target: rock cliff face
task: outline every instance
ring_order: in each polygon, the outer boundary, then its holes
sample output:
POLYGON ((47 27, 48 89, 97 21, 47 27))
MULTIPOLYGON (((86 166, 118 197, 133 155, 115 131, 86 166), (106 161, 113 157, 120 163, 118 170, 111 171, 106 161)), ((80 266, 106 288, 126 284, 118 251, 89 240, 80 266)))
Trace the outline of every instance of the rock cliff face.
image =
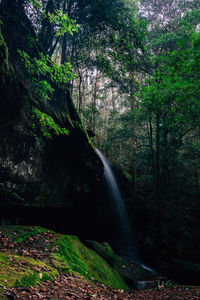
POLYGON ((15 1, 3 1, 0 5, 1 30, 0 35, 0 164, 0 192, 1 222, 16 221, 27 223, 39 223, 46 226, 50 224, 59 223, 60 229, 64 227, 75 229, 78 222, 83 231, 96 226, 91 225, 93 221, 97 224, 101 214, 101 199, 105 199, 102 189, 103 166, 91 144, 87 134, 83 126, 70 97, 69 92, 54 86, 55 93, 51 101, 41 101, 39 95, 35 92, 30 79, 18 53, 18 49, 26 51, 30 56, 37 56, 40 50, 34 38, 34 34, 24 12, 20 10, 15 1), (48 139, 42 135, 41 128, 35 121, 32 111, 33 106, 52 117, 57 124, 69 130, 69 135, 54 135, 52 139, 48 139), (29 39, 26 38, 31 35, 33 47, 29 47, 29 39))

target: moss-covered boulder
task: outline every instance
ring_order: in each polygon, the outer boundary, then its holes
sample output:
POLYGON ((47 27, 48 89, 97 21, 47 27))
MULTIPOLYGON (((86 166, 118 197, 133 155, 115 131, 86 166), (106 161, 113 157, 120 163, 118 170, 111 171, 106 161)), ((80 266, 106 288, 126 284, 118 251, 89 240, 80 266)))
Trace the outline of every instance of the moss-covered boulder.
POLYGON ((107 242, 102 243, 95 241, 88 240, 87 243, 87 245, 102 257, 107 261, 109 265, 110 265, 118 272, 121 267, 121 266, 127 263, 127 261, 121 257, 115 254, 115 253, 111 247, 107 242))
POLYGON ((14 287, 19 286, 26 287, 38 284, 46 280, 54 280, 59 273, 70 273, 76 276, 82 276, 87 280, 93 283, 100 282, 110 287, 118 289, 128 290, 128 287, 124 280, 114 267, 107 262, 99 254, 85 246, 76 236, 64 235, 59 234, 40 227, 10 226, 1 226, 0 229, 0 287, 14 287))
POLYGON ((107 242, 101 243, 94 241, 89 241, 91 240, 87 241, 87 246, 94 250, 96 252, 108 262, 108 264, 112 266, 125 280, 128 285, 132 287, 137 287, 138 283, 138 281, 143 280, 150 279, 156 274, 153 274, 152 270, 151 270, 147 268, 141 263, 135 263, 128 261, 125 259, 117 255, 110 246, 107 242))
POLYGON ((57 244, 58 246, 58 250, 53 256, 55 264, 59 266, 63 270, 67 269, 80 274, 89 280, 94 281, 98 281, 103 283, 108 286, 115 288, 128 290, 126 289, 128 288, 123 279, 116 270, 103 259, 99 254, 92 250, 88 248, 75 236, 71 236, 67 235, 68 236, 63 236, 59 239, 57 244), (60 265, 59 261, 62 261, 62 264, 60 265))

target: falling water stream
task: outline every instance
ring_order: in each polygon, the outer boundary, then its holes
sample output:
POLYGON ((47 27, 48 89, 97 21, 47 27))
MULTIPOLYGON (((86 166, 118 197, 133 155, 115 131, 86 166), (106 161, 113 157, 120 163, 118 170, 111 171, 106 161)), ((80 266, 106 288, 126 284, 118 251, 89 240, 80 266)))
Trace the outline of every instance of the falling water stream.
POLYGON ((112 201, 113 209, 114 209, 117 216, 118 226, 121 230, 121 236, 117 236, 121 243, 121 249, 120 249, 124 257, 125 257, 131 261, 133 261, 137 262, 139 259, 138 260, 138 255, 136 247, 131 230, 130 226, 130 222, 126 209, 123 199, 120 192, 119 188, 112 170, 103 154, 97 148, 96 150, 97 152, 104 165, 104 174, 111 201, 112 201))
POLYGON ((130 261, 141 264, 143 268, 149 271, 150 273, 155 274, 155 271, 143 264, 140 259, 138 253, 135 241, 134 242, 133 234, 130 227, 130 221, 126 209, 124 202, 122 197, 116 180, 113 172, 108 162, 100 150, 96 149, 97 152, 104 166, 104 174, 111 201, 112 201, 113 207, 116 213, 117 217, 118 226, 121 230, 121 234, 118 237, 118 242, 121 244, 120 249, 120 254, 130 261))

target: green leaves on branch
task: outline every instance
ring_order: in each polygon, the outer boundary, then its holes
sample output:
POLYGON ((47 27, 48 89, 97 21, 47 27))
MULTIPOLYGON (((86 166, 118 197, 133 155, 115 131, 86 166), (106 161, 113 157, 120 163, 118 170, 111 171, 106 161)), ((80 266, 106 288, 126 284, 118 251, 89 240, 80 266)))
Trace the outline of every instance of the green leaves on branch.
POLYGON ((42 112, 36 108, 35 109, 34 107, 33 112, 40 124, 42 135, 49 139, 52 139, 52 133, 58 135, 69 135, 70 132, 65 128, 64 127, 60 127, 59 125, 55 123, 54 119, 50 116, 42 112))
MULTIPOLYGON (((76 75, 77 74, 73 73, 72 66, 69 62, 65 62, 64 64, 58 65, 52 61, 50 56, 40 53, 38 57, 31 58, 25 51, 18 50, 18 52, 22 58, 26 68, 32 79, 32 82, 37 92, 41 97, 42 100, 51 100, 51 96, 55 91, 53 87, 52 88, 52 83, 61 88, 65 86, 68 81, 75 79, 76 75)), ((33 9, 39 11, 43 18, 48 18, 50 23, 52 24, 57 36, 61 36, 68 32, 73 36, 73 33, 78 31, 79 25, 76 25, 74 21, 69 18, 68 15, 59 10, 55 10, 54 13, 50 13, 46 14, 46 11, 41 9, 42 5, 42 0, 27 0, 27 1, 33 9)), ((46 138, 51 139, 53 134, 60 135, 69 135, 69 131, 65 128, 55 123, 54 119, 48 115, 34 107, 33 112, 34 117, 39 121, 40 127, 42 133, 46 138)), ((33 40, 31 36, 27 36, 30 43, 31 48, 33 40)), ((33 128, 35 128, 37 124, 32 124, 33 128)), ((35 136, 38 139, 37 133, 35 136)))
MULTIPOLYGON (((81 27, 77 24, 75 24, 75 21, 69 18, 67 14, 64 13, 60 10, 55 10, 55 13, 47 13, 49 14, 45 17, 48 17, 51 24, 53 23, 55 25, 56 31, 56 36, 61 36, 68 32, 72 35, 73 35, 73 32, 78 32, 78 28, 81 27)), ((45 15, 45 10, 44 13, 45 15)))
POLYGON ((40 80, 40 81, 33 77, 32 80, 33 83, 37 91, 42 97, 42 99, 49 100, 51 100, 50 95, 51 94, 53 94, 54 90, 50 84, 45 80, 40 80))
MULTIPOLYGON (((33 76, 32 80, 37 92, 41 95, 43 100, 50 100, 54 90, 50 82, 54 83, 61 87, 65 85, 68 80, 75 79, 76 75, 72 72, 72 65, 68 62, 63 63, 65 64, 58 65, 52 61, 50 56, 40 53, 39 58, 32 58, 26 53, 24 51, 18 50, 24 61, 26 67, 29 73, 33 76)), ((49 18, 49 22, 53 25, 57 36, 61 36, 68 32, 73 36, 73 32, 77 32, 80 26, 75 24, 74 20, 70 19, 67 14, 64 13, 60 10, 55 10, 54 13, 48 13, 47 15, 45 9, 42 13, 43 18, 49 18)), ((41 1, 37 0, 26 0, 32 5, 34 9, 41 9, 41 1)))
POLYGON ((72 72, 72 65, 68 62, 64 63, 59 66, 51 60, 50 56, 49 55, 45 55, 42 53, 40 53, 40 57, 31 59, 29 55, 23 51, 18 50, 19 54, 23 57, 25 64, 26 67, 30 73, 30 74, 35 75, 41 75, 45 76, 48 75, 50 76, 50 80, 55 83, 60 85, 65 84, 68 80, 73 79, 75 79, 76 75, 76 74, 72 72))
POLYGON ((34 9, 39 9, 41 6, 41 4, 39 0, 28 0, 27 2, 31 4, 32 4, 34 9))
POLYGON ((28 3, 31 4, 32 8, 40 13, 43 19, 47 18, 47 20, 48 18, 51 25, 52 23, 54 30, 55 28, 56 36, 62 36, 66 33, 69 32, 72 36, 74 32, 78 32, 78 28, 81 27, 77 24, 75 24, 75 21, 69 18, 68 15, 61 10, 55 9, 53 13, 48 12, 47 14, 46 11, 41 9, 42 5, 42 1, 40 0, 27 0, 28 3))
POLYGON ((41 52, 39 58, 31 58, 25 51, 18 50, 18 52, 21 56, 28 71, 32 76, 32 81, 37 91, 41 96, 43 100, 50 100, 54 90, 50 83, 47 80, 56 84, 61 87, 65 85, 68 80, 75 79, 76 75, 72 70, 72 65, 68 62, 64 63, 59 66, 51 60, 50 55, 45 55, 41 52))
MULTIPOLYGON (((31 76, 32 74, 32 81, 34 86, 36 90, 43 100, 51 100, 50 96, 54 93, 54 89, 51 85, 46 79, 47 78, 52 82, 60 86, 64 85, 70 79, 74 79, 75 75, 72 71, 72 67, 70 63, 66 63, 59 66, 52 62, 50 56, 40 53, 40 57, 31 59, 29 55, 23 51, 19 50, 17 51, 21 56, 28 71, 31 76)), ((34 115, 39 122, 42 135, 49 139, 52 139, 52 134, 60 135, 60 134, 64 135, 68 135, 69 131, 65 128, 60 127, 59 125, 55 123, 54 119, 50 116, 42 112, 38 109, 34 108, 33 111, 34 115)), ((34 137, 38 138, 36 133, 34 137)), ((36 127, 34 123, 33 128, 36 127)))

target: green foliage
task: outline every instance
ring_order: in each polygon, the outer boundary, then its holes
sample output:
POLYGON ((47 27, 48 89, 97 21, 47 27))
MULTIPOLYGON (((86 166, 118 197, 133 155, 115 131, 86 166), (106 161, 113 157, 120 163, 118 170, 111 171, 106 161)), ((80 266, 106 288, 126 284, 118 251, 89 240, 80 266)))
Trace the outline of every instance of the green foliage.
MULTIPOLYGON (((27 70, 32 77, 32 82, 35 89, 40 96, 42 100, 51 100, 52 96, 55 91, 51 83, 60 87, 60 88, 64 88, 69 80, 73 80, 76 76, 72 70, 72 65, 68 62, 58 65, 52 61, 50 56, 42 53, 39 54, 39 58, 37 57, 31 58, 25 51, 18 50, 18 52, 22 58, 27 70)), ((36 118, 39 122, 41 131, 43 135, 47 138, 52 139, 52 133, 57 135, 61 134, 64 135, 68 135, 69 131, 65 128, 61 128, 58 124, 55 123, 52 117, 42 112, 38 109, 34 108, 33 112, 36 118)), ((74 21, 69 19, 68 16, 61 11, 55 9, 55 13, 48 13, 48 17, 50 21, 56 28, 57 32, 57 36, 63 35, 64 33, 68 32, 72 35, 74 31, 78 31, 78 25, 75 25, 74 21)), ((28 3, 32 3, 33 7, 37 9, 40 8, 40 1, 32 0, 28 3)), ((28 35, 27 38, 29 42, 31 47, 33 41, 32 37, 28 35)), ((43 12, 43 18, 48 18, 44 10, 43 12)), ((32 128, 36 127, 34 123, 32 128)), ((35 135, 37 139, 37 132, 35 135)))
POLYGON ((34 9, 40 9, 41 7, 41 5, 40 0, 27 0, 27 2, 32 4, 34 9))
POLYGON ((57 135, 69 135, 69 130, 65 129, 67 128, 62 127, 54 122, 54 119, 50 116, 46 114, 35 108, 34 107, 33 112, 39 122, 42 134, 47 138, 50 139, 52 139, 52 133, 56 134, 57 135))
POLYGON ((28 71, 32 76, 32 82, 35 87, 37 92, 39 93, 43 100, 49 100, 51 99, 50 95, 52 95, 54 91, 53 87, 52 87, 50 81, 62 87, 71 79, 75 79, 75 75, 72 71, 72 65, 67 62, 59 66, 51 60, 50 55, 45 55, 41 52, 39 58, 32 58, 26 53, 24 51, 18 50, 18 52, 21 56, 28 71), (50 82, 48 82, 46 78, 48 78, 50 82), (41 79, 41 77, 44 78, 45 79, 41 79))
MULTIPOLYGON (((57 64, 52 61, 50 56, 47 54, 40 53, 39 58, 32 58, 26 53, 24 51, 18 50, 18 52, 21 56, 28 71, 32 76, 37 76, 32 78, 33 83, 38 93, 43 97, 41 99, 50 100, 54 90, 50 83, 54 83, 62 87, 64 87, 68 80, 75 79, 76 75, 72 72, 72 66, 68 61, 58 66, 57 64), (49 80, 50 82, 46 81, 49 80)), ((75 25, 74 21, 69 19, 68 15, 59 10, 57 10, 53 13, 48 12, 47 16, 45 10, 42 13, 43 19, 48 17, 50 22, 56 29, 56 35, 61 36, 68 32, 73 36, 73 32, 78 32, 79 25, 75 25)), ((40 1, 36 0, 28 0, 28 2, 32 4, 35 9, 40 9, 41 5, 40 1)), ((28 34, 27 38, 29 41, 30 47, 32 47, 33 38, 28 34)))
MULTIPOLYGON (((134 224, 139 224, 137 229, 145 239, 147 235, 151 237, 153 241, 158 241, 162 246, 163 257, 167 260, 171 256, 184 257, 194 257, 199 262, 199 253, 193 246, 198 236, 198 218, 200 191, 199 146, 200 100, 200 79, 199 75, 200 65, 200 25, 199 10, 191 10, 191 6, 184 11, 179 7, 180 1, 175 1, 170 7, 168 2, 144 0, 145 4, 143 17, 148 26, 146 31, 145 52, 139 52, 136 57, 129 49, 129 45, 122 35, 117 32, 112 33, 111 38, 119 51, 111 51, 113 60, 118 62, 119 71, 116 76, 122 91, 119 102, 115 100, 113 90, 108 89, 103 80, 98 82, 100 87, 97 93, 96 105, 97 111, 95 115, 96 145, 104 152, 109 159, 131 175, 132 183, 124 190, 128 205, 130 215, 134 224), (139 220, 146 216, 146 225, 139 220), (120 47, 128 50, 121 53, 120 47), (188 244, 183 243, 187 238, 188 244), (125 72, 121 71, 125 65, 125 72), (108 93, 104 96, 106 88, 108 93)), ((85 110, 85 122, 89 125, 90 111, 85 110)), ((99 61, 105 69, 109 67, 103 60, 99 61)), ((196 1, 188 1, 191 5, 196 1)), ((112 81, 111 86, 115 86, 112 81)))
MULTIPOLYGON (((75 21, 69 18, 67 14, 64 13, 60 10, 55 10, 55 12, 53 13, 48 13, 48 15, 51 25, 52 23, 55 25, 56 29, 56 36, 62 36, 67 32, 69 32, 72 36, 74 32, 78 32, 78 28, 81 27, 77 24, 75 24, 75 21)), ((45 14, 45 11, 44 12, 45 14)))
POLYGON ((54 92, 54 90, 50 84, 45 80, 39 80, 33 77, 32 80, 33 83, 37 91, 44 100, 51 100, 50 94, 51 96, 54 92))
POLYGON ((158 289, 163 288, 169 288, 175 286, 177 286, 177 284, 171 280, 158 280, 157 283, 157 288, 160 288, 158 289))
MULTIPOLYGON (((176 49, 167 50, 163 51, 154 58, 156 65, 153 78, 149 78, 145 87, 143 87, 142 96, 143 101, 142 104, 149 112, 167 112, 167 118, 165 118, 165 124, 170 128, 178 124, 185 123, 196 126, 200 110, 199 97, 199 91, 198 87, 200 84, 200 80, 198 75, 198 71, 200 66, 200 58, 199 54, 200 50, 199 43, 199 32, 195 32, 195 27, 188 29, 188 23, 182 22, 185 25, 182 25, 180 34, 172 33, 179 38, 179 42, 173 47, 176 49)), ((196 15, 200 21, 200 16, 196 15)), ((186 17, 184 20, 188 20, 186 17)), ((168 36, 168 32, 167 34, 164 36, 168 36)))

